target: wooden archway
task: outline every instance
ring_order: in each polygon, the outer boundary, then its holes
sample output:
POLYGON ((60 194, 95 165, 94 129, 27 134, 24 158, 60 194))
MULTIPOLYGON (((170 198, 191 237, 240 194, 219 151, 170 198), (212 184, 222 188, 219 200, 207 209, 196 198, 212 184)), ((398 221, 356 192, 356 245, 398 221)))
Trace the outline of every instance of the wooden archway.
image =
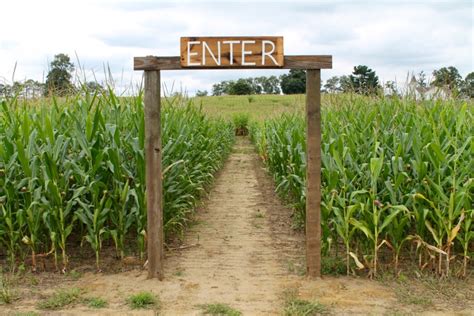
MULTIPOLYGON (((151 56, 134 58, 134 70, 140 70, 145 71, 144 78, 145 132, 146 182, 147 206, 147 243, 148 265, 148 277, 162 280, 164 276, 163 269, 164 251, 162 178, 158 175, 162 174, 161 157, 161 121, 160 72, 164 70, 189 70, 193 68, 183 66, 183 51, 181 56, 161 57, 151 56)), ((300 55, 298 56, 283 56, 283 65, 277 66, 242 65, 222 66, 217 65, 195 67, 195 69, 302 69, 306 70, 306 99, 307 143, 306 218, 306 255, 307 275, 311 277, 321 277, 321 221, 320 217, 321 193, 321 95, 320 91, 321 79, 320 73, 322 69, 332 69, 332 55, 300 55)))

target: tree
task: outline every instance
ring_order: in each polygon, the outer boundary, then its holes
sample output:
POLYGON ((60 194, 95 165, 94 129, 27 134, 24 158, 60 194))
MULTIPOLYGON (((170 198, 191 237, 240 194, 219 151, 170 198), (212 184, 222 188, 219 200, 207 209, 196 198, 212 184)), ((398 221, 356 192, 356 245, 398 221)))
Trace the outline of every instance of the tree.
POLYGON ((68 55, 62 53, 54 56, 54 60, 50 64, 50 69, 47 76, 46 85, 46 89, 45 94, 54 93, 61 96, 65 95, 69 93, 73 87, 71 80, 73 72, 75 68, 68 55))
POLYGON ((275 76, 265 77, 266 76, 262 76, 260 77, 254 78, 255 83, 257 84, 259 88, 256 92, 258 93, 258 92, 266 94, 279 94, 280 92, 280 83, 279 79, 275 76))
POLYGON ((44 90, 44 84, 41 83, 32 79, 29 79, 24 82, 23 87, 23 91, 25 98, 35 98, 41 96, 44 90))
POLYGON ((229 91, 230 81, 222 81, 222 82, 214 84, 212 88, 212 95, 215 96, 219 96, 225 94, 229 94, 228 89, 229 91))
POLYGON ((246 79, 239 79, 236 81, 231 84, 230 83, 228 94, 233 95, 247 95, 255 93, 250 82, 246 79))
POLYGON ((208 95, 208 91, 206 90, 197 90, 196 95, 198 97, 203 97, 208 95))
POLYGON ((462 87, 461 92, 463 96, 471 98, 474 98, 474 72, 470 72, 466 77, 462 85, 462 87))
POLYGON ((367 66, 363 65, 358 65, 360 66, 355 66, 352 75, 349 76, 350 80, 355 92, 361 94, 372 94, 376 93, 378 88, 379 88, 378 77, 375 72, 367 66))
POLYGON ((284 94, 301 94, 306 92, 306 71, 302 70, 291 69, 288 74, 281 75, 280 80, 281 89, 284 94))
POLYGON ((105 91, 104 87, 102 85, 95 81, 90 81, 86 83, 84 89, 85 87, 86 91, 93 94, 94 93, 101 93, 105 91))
POLYGON ((452 66, 447 67, 442 67, 441 69, 433 71, 434 80, 433 80, 432 84, 437 87, 448 87, 449 90, 453 92, 457 92, 460 87, 462 82, 462 78, 457 69, 452 66))
POLYGON ((418 79, 416 80, 419 87, 423 88, 427 88, 428 86, 428 84, 426 80, 426 75, 423 70, 418 75, 418 79))
POLYGON ((339 85, 340 85, 340 81, 339 77, 335 76, 329 78, 324 85, 324 87, 328 93, 334 93, 340 91, 341 89, 339 85))
POLYGON ((351 80, 349 76, 344 75, 339 78, 340 90, 345 93, 353 92, 354 90, 351 80))

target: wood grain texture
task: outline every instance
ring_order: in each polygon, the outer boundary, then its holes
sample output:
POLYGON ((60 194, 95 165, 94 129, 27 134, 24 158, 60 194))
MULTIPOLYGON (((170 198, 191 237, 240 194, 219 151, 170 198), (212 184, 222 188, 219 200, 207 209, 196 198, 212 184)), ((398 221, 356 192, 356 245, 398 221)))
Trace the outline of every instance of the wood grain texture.
POLYGON ((320 111, 321 103, 320 82, 321 84, 320 70, 307 70, 306 85, 307 141, 306 206, 306 254, 307 272, 308 276, 313 278, 321 276, 321 218, 320 212, 321 204, 321 116, 320 111))
POLYGON ((242 66, 240 67, 223 67, 215 68, 207 67, 185 68, 181 66, 180 57, 178 56, 172 56, 158 57, 154 56, 138 57, 134 57, 134 70, 169 70, 212 69, 288 69, 332 69, 332 55, 299 55, 297 56, 284 56, 284 67, 261 67, 257 66, 247 67, 242 66))
POLYGON ((161 123, 160 72, 158 71, 145 71, 145 93, 144 97, 145 111, 145 147, 146 169, 146 187, 147 209, 147 243, 148 265, 148 278, 154 278, 163 279, 163 261, 164 257, 163 252, 163 244, 164 240, 163 227, 163 215, 162 208, 163 202, 161 169, 161 123))
POLYGON ((251 68, 260 67, 260 68, 277 67, 282 67, 284 62, 283 41, 283 37, 258 36, 260 37, 181 37, 180 42, 180 63, 183 68, 218 68, 222 67, 231 68, 238 68, 244 66, 251 68), (262 56, 263 51, 273 53, 262 56), (244 55, 244 49, 247 53, 244 55))

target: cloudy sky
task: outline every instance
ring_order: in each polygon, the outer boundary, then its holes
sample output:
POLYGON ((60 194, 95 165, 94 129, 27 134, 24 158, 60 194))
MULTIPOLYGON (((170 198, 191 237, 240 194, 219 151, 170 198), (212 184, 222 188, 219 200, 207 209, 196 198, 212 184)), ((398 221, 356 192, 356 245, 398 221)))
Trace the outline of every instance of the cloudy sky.
MULTIPOLYGON (((43 81, 50 63, 56 53, 67 53, 76 65, 80 62, 89 81, 95 76, 101 82, 104 77, 104 64, 109 66, 118 89, 122 91, 132 83, 136 84, 141 78, 141 72, 133 72, 132 65, 133 56, 157 55, 166 56, 179 55, 179 37, 184 36, 210 36, 269 35, 284 36, 285 54, 333 54, 333 69, 322 71, 323 80, 335 75, 349 74, 354 65, 364 64, 374 69, 382 81, 395 80, 404 83, 408 72, 424 71, 430 75, 434 69, 451 65, 457 67, 463 77, 474 69, 473 44, 473 23, 474 9, 472 0, 356 1, 243 1, 211 1, 81 0, 43 1, 3 0, 0 6, 0 82, 11 83, 13 74, 15 80, 33 79, 43 81)), ((165 71, 162 76, 169 89, 184 90, 192 94, 198 89, 211 89, 213 83, 223 80, 250 76, 280 74, 285 71, 273 70, 256 71, 250 70, 214 71, 165 71)))

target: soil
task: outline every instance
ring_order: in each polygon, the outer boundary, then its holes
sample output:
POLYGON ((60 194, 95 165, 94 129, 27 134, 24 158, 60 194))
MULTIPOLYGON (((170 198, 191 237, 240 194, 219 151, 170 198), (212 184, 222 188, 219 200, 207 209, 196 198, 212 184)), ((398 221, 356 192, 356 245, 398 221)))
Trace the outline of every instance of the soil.
MULTIPOLYGON (((147 280, 146 270, 138 268, 118 273, 85 273, 76 279, 55 277, 49 278, 47 273, 38 274, 30 285, 25 278, 18 288, 20 299, 9 305, 0 305, 0 314, 36 310, 37 302, 59 288, 81 288, 85 297, 100 297, 108 301, 108 307, 98 310, 89 309, 85 304, 76 304, 54 313, 72 315, 81 314, 114 315, 121 314, 154 315, 155 311, 131 311, 125 302, 129 295, 142 291, 149 291, 160 297, 161 305, 160 315, 196 315, 201 313, 200 304, 223 303, 241 311, 245 315, 279 315, 283 312, 285 299, 292 290, 299 298, 323 304, 331 314, 433 314, 455 314, 470 315, 474 309, 474 285, 468 282, 462 289, 468 293, 458 298, 459 304, 451 304, 442 296, 419 302, 410 300, 399 292, 410 291, 409 287, 398 286, 394 281, 380 282, 361 277, 347 277, 325 276, 321 279, 311 280, 304 276, 304 235, 291 227, 291 210, 283 205, 274 192, 274 183, 263 167, 247 137, 237 137, 237 143, 223 168, 216 177, 215 182, 202 207, 197 210, 195 223, 187 230, 182 245, 176 249, 167 251, 165 262, 165 281, 147 280)), ((413 285, 417 290, 422 285, 413 285)))

